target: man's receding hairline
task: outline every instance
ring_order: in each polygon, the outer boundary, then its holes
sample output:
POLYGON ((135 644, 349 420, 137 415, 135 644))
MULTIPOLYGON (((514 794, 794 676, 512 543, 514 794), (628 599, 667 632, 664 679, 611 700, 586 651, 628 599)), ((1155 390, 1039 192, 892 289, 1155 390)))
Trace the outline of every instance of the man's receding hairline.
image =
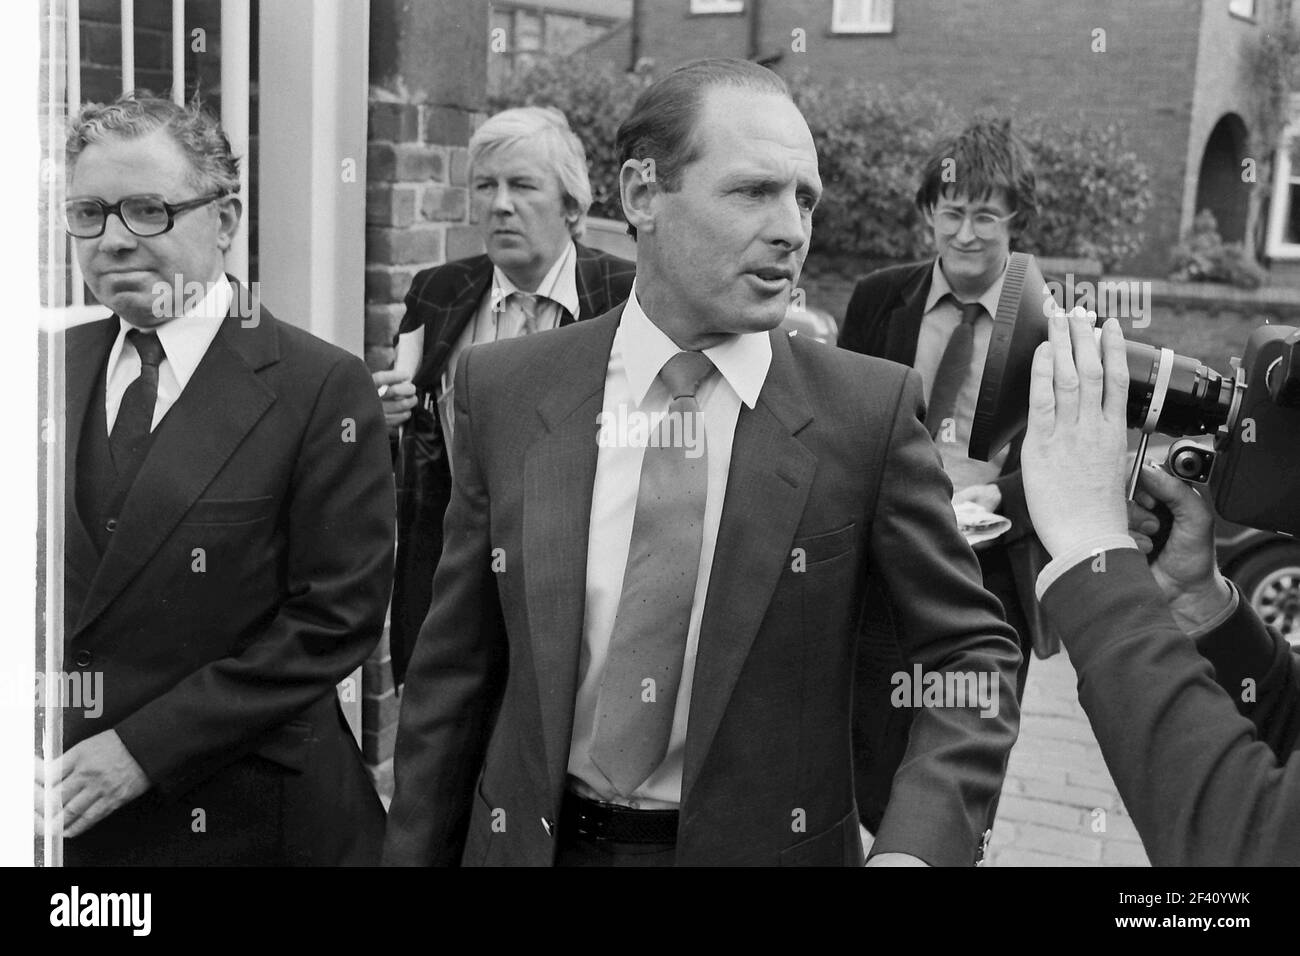
POLYGON ((678 177, 687 169, 703 159, 705 153, 704 142, 700 133, 709 96, 713 91, 723 89, 749 93, 756 96, 766 96, 791 102, 802 119, 802 113, 789 95, 777 89, 753 83, 731 82, 729 77, 718 77, 698 88, 694 112, 685 140, 684 161, 678 166, 678 177))
POLYGON ((165 123, 150 129, 133 134, 127 129, 106 129, 101 136, 94 140, 84 141, 71 160, 69 171, 69 180, 73 177, 87 150, 112 143, 134 143, 159 135, 163 136, 181 157, 185 167, 184 179, 191 185, 203 188, 208 185, 204 181, 204 173, 196 164, 186 148, 171 131, 165 123))

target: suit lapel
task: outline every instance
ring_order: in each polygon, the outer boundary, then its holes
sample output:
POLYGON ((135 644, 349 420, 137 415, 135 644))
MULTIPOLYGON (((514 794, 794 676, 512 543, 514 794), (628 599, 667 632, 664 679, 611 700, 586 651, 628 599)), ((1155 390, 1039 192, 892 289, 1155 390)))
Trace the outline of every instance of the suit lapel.
POLYGON ((684 760, 682 799, 684 805, 701 769, 747 655, 761 625, 768 604, 791 557, 791 550, 816 469, 816 457, 795 436, 812 418, 811 406, 799 381, 788 341, 782 333, 770 333, 773 350, 772 364, 755 408, 742 407, 736 428, 727 487, 697 651, 684 760))
POLYGON ((447 304, 438 308, 438 316, 425 334, 434 340, 425 344, 426 359, 421 363, 413 382, 418 388, 431 389, 445 369, 447 361, 454 347, 475 314, 492 280, 493 268, 491 260, 485 255, 466 262, 460 285, 447 304))
POLYGON ((598 451, 596 432, 612 341, 621 316, 621 309, 594 322, 582 323, 586 338, 575 337, 552 378, 559 386, 543 398, 537 410, 547 428, 526 453, 524 476, 524 521, 523 540, 528 626, 535 665, 547 762, 554 793, 561 791, 569 750, 585 611, 587 551, 591 505, 598 451))
POLYGON ((905 285, 901 293, 901 302, 891 312, 888 320, 882 357, 909 366, 914 365, 925 301, 931 286, 933 274, 932 261, 905 285))
POLYGON ((579 302, 579 315, 575 318, 579 321, 601 314, 614 304, 609 302, 607 285, 601 273, 601 264, 599 258, 583 245, 575 243, 576 257, 575 277, 579 302))
POLYGON ((114 534, 92 582, 77 628, 78 633, 91 623, 144 567, 222 468, 251 429, 275 401, 275 393, 259 379, 255 370, 278 359, 275 327, 267 312, 255 326, 245 328, 236 314, 226 318, 182 394, 156 428, 151 446, 119 513, 119 530, 114 534))
MULTIPOLYGON (((65 406, 62 418, 65 423, 63 438, 65 444, 64 519, 65 561, 78 579, 89 583, 95 574, 101 559, 77 508, 76 497, 80 443, 91 401, 95 399, 95 385, 99 380, 120 327, 119 319, 114 316, 83 328, 71 330, 65 335, 65 406)), ((104 401, 104 395, 100 392, 97 400, 104 401)))

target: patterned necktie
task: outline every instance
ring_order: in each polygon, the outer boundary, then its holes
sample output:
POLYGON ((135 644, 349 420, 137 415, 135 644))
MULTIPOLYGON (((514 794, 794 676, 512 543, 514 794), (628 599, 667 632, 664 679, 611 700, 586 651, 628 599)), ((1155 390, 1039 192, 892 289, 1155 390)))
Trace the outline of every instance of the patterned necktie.
POLYGON ((961 322, 953 331, 944 352, 935 377, 927 419, 929 431, 933 438, 943 429, 944 422, 954 418, 957 399, 970 371, 973 352, 974 330, 975 323, 985 311, 979 302, 960 304, 961 312, 961 322))
POLYGON ((124 391, 110 438, 110 447, 114 465, 120 475, 126 472, 144 448, 151 432, 159 379, 159 366, 165 355, 162 345, 156 333, 131 329, 125 336, 139 355, 141 363, 140 374, 124 391))
POLYGON ((547 318, 553 314, 553 310, 560 307, 547 297, 536 294, 516 291, 509 296, 509 300, 517 307, 523 319, 517 334, 521 336, 535 333, 547 318))
POLYGON ((707 489, 707 455, 703 440, 703 422, 695 396, 699 384, 714 370, 711 361, 702 352, 679 352, 666 363, 659 376, 667 384, 671 400, 656 440, 645 449, 623 586, 598 694, 591 760, 621 796, 630 796, 662 762, 667 751, 684 662, 684 656, 699 567, 707 489), (683 439, 690 435, 698 436, 694 443, 683 439))

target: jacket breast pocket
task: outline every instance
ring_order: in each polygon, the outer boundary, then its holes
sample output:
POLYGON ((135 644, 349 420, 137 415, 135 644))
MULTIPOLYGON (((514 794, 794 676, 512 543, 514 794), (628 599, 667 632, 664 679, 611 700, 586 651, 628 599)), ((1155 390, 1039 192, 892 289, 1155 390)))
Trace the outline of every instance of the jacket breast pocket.
POLYGON ((234 499, 204 498, 197 500, 185 514, 182 523, 189 525, 232 525, 247 524, 263 520, 271 515, 274 496, 267 495, 258 497, 234 499))
POLYGON ((843 528, 823 533, 798 538, 793 542, 792 555, 795 561, 807 567, 829 561, 854 551, 858 537, 858 523, 852 522, 843 528))

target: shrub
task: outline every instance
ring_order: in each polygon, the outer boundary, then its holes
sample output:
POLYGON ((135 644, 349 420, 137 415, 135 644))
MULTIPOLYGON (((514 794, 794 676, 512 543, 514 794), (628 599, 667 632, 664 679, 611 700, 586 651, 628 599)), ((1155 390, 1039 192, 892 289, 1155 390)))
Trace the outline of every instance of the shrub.
POLYGON ((519 71, 505 80, 498 94, 489 98, 489 107, 493 113, 509 107, 531 105, 556 107, 563 112, 586 149, 593 200, 589 215, 623 221, 618 183, 619 164, 616 148, 616 131, 622 119, 628 115, 637 96, 651 79, 648 72, 629 73, 615 70, 607 64, 593 64, 576 58, 551 58, 539 60, 527 70, 519 71))
MULTIPOLYGON (((825 192, 814 218, 812 252, 868 260, 913 260, 933 254, 931 239, 913 202, 923 161, 943 132, 958 129, 964 119, 932 94, 910 91, 899 93, 853 81, 828 85, 815 82, 804 69, 786 78, 815 138, 825 192)), ((1109 268, 1138 252, 1143 238, 1141 226, 1152 200, 1147 169, 1124 144, 1119 128, 1033 120, 1014 126, 1034 156, 1039 195, 1039 218, 1020 238, 1017 248, 1047 256, 1096 258, 1109 268)), ((516 105, 551 105, 563 110, 587 148, 594 196, 592 214, 621 220, 615 133, 637 95, 652 79, 650 72, 624 73, 577 58, 550 58, 512 76, 490 103, 493 111, 516 105)))
POLYGON ((1173 269, 1170 278, 1176 281, 1201 282, 1220 282, 1247 289, 1258 288, 1264 282, 1264 273, 1258 264, 1246 254, 1242 242, 1224 243, 1217 229, 1217 222, 1210 210, 1204 209, 1195 217, 1192 228, 1173 249, 1171 254, 1173 269))
POLYGON ((1077 123, 1036 120, 1020 125, 1018 132, 1025 138, 1034 160, 1037 183, 1039 217, 1020 240, 1022 250, 1048 256, 1096 258, 1108 269, 1140 252, 1144 235, 1140 227, 1152 202, 1148 171, 1133 152, 1126 149, 1118 126, 1091 127, 1077 123))
POLYGON ((854 84, 828 88, 812 82, 802 73, 789 78, 792 94, 804 115, 816 143, 824 194, 815 214, 811 253, 847 254, 866 259, 914 259, 931 253, 924 221, 913 205, 919 171, 930 149, 944 128, 952 126, 954 118, 940 100, 924 93, 890 94, 883 89, 854 84))

